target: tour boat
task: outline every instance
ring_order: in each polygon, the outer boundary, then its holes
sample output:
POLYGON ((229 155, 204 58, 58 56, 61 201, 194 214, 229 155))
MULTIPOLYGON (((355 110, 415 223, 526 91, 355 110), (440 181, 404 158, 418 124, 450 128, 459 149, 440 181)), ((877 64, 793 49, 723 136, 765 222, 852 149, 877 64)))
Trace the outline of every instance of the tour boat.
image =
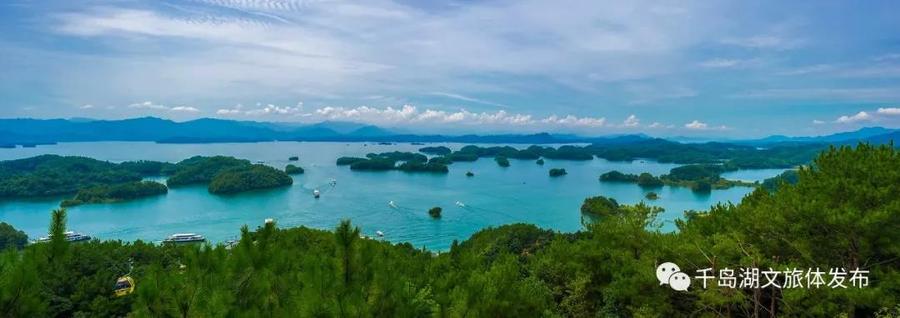
POLYGON ((376 231, 376 235, 380 237, 383 237, 384 235, 385 234, 381 231, 376 231))
POLYGON ((202 235, 193 233, 178 233, 170 236, 163 242, 170 243, 183 243, 202 242, 206 240, 202 235))
MULTIPOLYGON (((74 242, 87 241, 92 239, 92 237, 88 235, 83 234, 72 231, 66 231, 64 233, 66 241, 70 242, 74 242)), ((42 237, 38 239, 38 242, 47 242, 51 240, 49 235, 46 237, 42 237)))
POLYGON ((319 198, 320 196, 320 191, 317 189, 316 188, 313 192, 314 198, 319 198))

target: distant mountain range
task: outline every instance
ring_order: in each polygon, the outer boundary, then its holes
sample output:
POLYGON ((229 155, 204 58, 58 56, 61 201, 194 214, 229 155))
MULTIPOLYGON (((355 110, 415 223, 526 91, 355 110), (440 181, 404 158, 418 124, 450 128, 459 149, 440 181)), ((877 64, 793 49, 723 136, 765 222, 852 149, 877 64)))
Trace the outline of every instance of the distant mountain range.
MULTIPOLYGON (((60 142, 95 141, 149 141, 163 143, 193 143, 283 141, 349 141, 388 142, 439 142, 539 144, 570 143, 623 144, 652 138, 642 134, 595 137, 586 137, 574 135, 541 133, 535 134, 463 135, 421 135, 397 132, 375 126, 349 122, 328 121, 315 124, 299 124, 241 121, 206 118, 182 122, 178 122, 152 117, 143 117, 123 120, 94 120, 82 118, 64 119, 0 119, 0 146, 47 144, 60 142)), ((772 136, 760 139, 727 142, 729 143, 760 146, 799 143, 855 143, 861 141, 876 143, 885 143, 891 140, 900 140, 900 130, 877 127, 870 127, 855 131, 815 137, 800 137, 772 136)))

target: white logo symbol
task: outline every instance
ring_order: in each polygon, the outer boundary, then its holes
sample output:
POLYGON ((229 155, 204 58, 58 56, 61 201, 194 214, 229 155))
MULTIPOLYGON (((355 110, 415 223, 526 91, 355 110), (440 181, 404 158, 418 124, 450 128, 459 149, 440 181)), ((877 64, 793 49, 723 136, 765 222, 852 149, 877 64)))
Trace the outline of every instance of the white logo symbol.
POLYGON ((685 273, 681 272, 680 267, 676 264, 669 262, 665 262, 657 267, 656 272, 656 276, 661 285, 668 284, 673 289, 677 291, 686 291, 691 283, 691 278, 685 273))

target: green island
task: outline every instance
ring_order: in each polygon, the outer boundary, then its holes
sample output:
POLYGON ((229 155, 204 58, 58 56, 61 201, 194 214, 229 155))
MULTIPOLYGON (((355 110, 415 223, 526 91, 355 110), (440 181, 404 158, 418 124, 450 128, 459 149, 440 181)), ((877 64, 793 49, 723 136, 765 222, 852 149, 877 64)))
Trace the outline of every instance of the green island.
POLYGON ((151 196, 164 195, 169 191, 166 185, 153 181, 136 181, 111 185, 100 185, 82 189, 78 191, 74 198, 61 201, 60 207, 69 207, 84 204, 111 203, 120 202, 151 196))
POLYGON ((567 172, 565 169, 561 168, 553 168, 549 170, 549 176, 552 177, 556 177, 563 176, 567 174, 567 172))
POLYGON ((288 186, 293 183, 293 179, 284 171, 268 166, 260 164, 253 164, 248 160, 238 159, 233 157, 221 156, 206 157, 202 156, 195 156, 175 164, 166 182, 169 187, 175 187, 199 184, 206 184, 209 192, 215 194, 234 194, 248 191, 288 186))
POLYGON ((253 190, 264 189, 288 186, 293 183, 293 179, 285 172, 269 166, 260 164, 255 164, 247 167, 231 168, 218 173, 208 184, 208 192, 215 194, 234 194, 253 190))
POLYGON ((510 162, 509 161, 506 157, 502 156, 498 156, 494 158, 496 162, 500 167, 508 167, 510 166, 510 162))
POLYGON ((707 192, 713 189, 726 189, 735 186, 757 186, 759 183, 754 183, 723 179, 720 175, 728 169, 720 165, 703 164, 699 165, 687 165, 674 168, 670 170, 669 174, 665 174, 658 177, 652 175, 648 173, 641 173, 640 175, 626 174, 614 170, 603 174, 599 177, 600 181, 607 182, 622 182, 635 183, 642 187, 650 188, 659 187, 664 185, 686 187, 699 192, 707 192))
POLYGON ((451 149, 445 146, 438 146, 436 147, 423 147, 419 149, 419 153, 420 152, 427 154, 443 156, 450 154, 452 151, 451 149))
POLYGON ((651 192, 653 191, 649 192, 645 195, 645 197, 646 199, 651 200, 655 200, 659 199, 659 195, 655 192, 651 192))
POLYGON ((141 181, 144 177, 163 175, 172 169, 173 165, 165 163, 148 161, 126 162, 118 164, 84 157, 72 156, 43 155, 34 157, 14 160, 0 161, 0 198, 26 198, 75 194, 80 190, 103 185, 111 185, 141 181))
POLYGON ((171 173, 166 182, 169 187, 175 187, 199 184, 207 184, 213 180, 218 174, 227 170, 242 169, 252 166, 250 160, 237 159, 233 157, 221 156, 214 156, 210 157, 200 156, 195 156, 176 163, 171 173))
POLYGON ((438 207, 433 207, 428 210, 429 217, 430 216, 436 219, 441 217, 442 212, 442 208, 438 207))
POLYGON ((676 223, 677 231, 660 231, 659 210, 646 204, 622 205, 611 199, 600 197, 586 199, 581 209, 586 218, 580 231, 563 233, 522 223, 483 229, 439 254, 403 243, 361 238, 361 230, 346 219, 329 232, 302 227, 280 229, 274 221, 252 230, 245 226, 235 245, 160 245, 139 241, 91 241, 73 245, 65 241, 66 211, 62 209, 51 212, 50 242, 21 246, 21 232, 0 225, 0 241, 12 248, 0 253, 0 311, 5 317, 312 317, 618 317, 757 316, 896 317, 900 284, 899 250, 900 154, 893 147, 861 145, 829 149, 798 171, 796 184, 782 183, 772 191, 758 188, 738 203, 717 205, 706 211, 689 211, 676 223), (676 262, 691 273, 702 268, 789 268, 814 266, 868 270, 868 285, 860 289, 845 281, 846 289, 823 288, 704 288, 694 285, 681 293, 660 285, 653 271, 664 261, 676 262), (135 281, 135 292, 121 297, 113 295, 115 281, 127 273, 135 281))
POLYGON ((284 169, 286 174, 290 175, 299 174, 303 174, 305 170, 301 167, 292 164, 288 164, 284 169))
POLYGON ((396 152, 374 153, 367 154, 366 158, 350 157, 344 157, 338 158, 336 164, 340 166, 349 165, 351 170, 368 171, 386 171, 395 170, 414 173, 419 172, 445 174, 449 172, 446 162, 440 159, 434 159, 442 157, 435 157, 430 160, 425 156, 420 154, 408 152, 396 152))
POLYGON ((542 159, 538 159, 536 162, 536 164, 540 165, 544 165, 545 163, 544 159, 540 158, 542 159))

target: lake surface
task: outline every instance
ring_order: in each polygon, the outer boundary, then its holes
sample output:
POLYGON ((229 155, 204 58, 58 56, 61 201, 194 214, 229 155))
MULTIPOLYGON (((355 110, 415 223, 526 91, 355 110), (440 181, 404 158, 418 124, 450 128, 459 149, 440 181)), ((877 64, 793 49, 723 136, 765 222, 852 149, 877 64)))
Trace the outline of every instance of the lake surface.
MULTIPOLYGON (((335 166, 335 160, 342 156, 362 156, 369 152, 414 151, 423 146, 406 144, 382 145, 358 143, 290 142, 200 144, 161 144, 142 142, 89 142, 85 143, 64 143, 33 148, 0 149, 0 160, 25 158, 43 154, 76 155, 117 162, 135 160, 179 161, 197 155, 228 155, 282 168, 289 163, 300 164, 307 172, 294 176, 294 186, 229 196, 210 195, 204 185, 171 189, 167 195, 114 204, 81 205, 69 209, 67 228, 103 239, 160 241, 172 233, 193 232, 202 234, 215 243, 236 238, 242 225, 246 224, 253 228, 263 223, 265 218, 275 218, 281 227, 302 225, 315 228, 332 229, 342 218, 350 218, 367 236, 379 231, 386 233, 384 239, 394 242, 406 242, 436 250, 446 250, 453 240, 464 240, 482 228, 522 222, 566 232, 581 230, 580 205, 586 197, 600 195, 614 198, 621 203, 632 204, 642 201, 647 191, 633 184, 600 183, 597 176, 611 170, 632 173, 650 172, 655 175, 664 174, 677 165, 641 160, 631 162, 547 160, 543 167, 530 160, 511 160, 511 167, 501 168, 489 157, 473 162, 454 163, 446 175, 351 171, 347 166, 335 166), (437 220, 430 218, 426 211, 433 206, 443 207, 443 217, 437 220), (568 175, 556 178, 547 177, 549 168, 566 168, 568 175), (314 199, 311 192, 320 188, 322 198, 314 199), (287 161, 289 156, 299 156, 299 162, 287 161), (328 184, 332 177, 338 181, 333 187, 328 184), (475 173, 475 177, 465 177, 467 170, 475 173)), ((699 195, 686 188, 666 187, 654 190, 661 198, 648 203, 666 208, 661 215, 665 230, 674 230, 673 220, 682 216, 684 210, 705 210, 718 202, 737 202, 753 189, 741 186, 699 195)), ((31 239, 46 235, 50 211, 57 207, 61 198, 0 201, 0 220, 26 232, 31 239)), ((731 172, 727 178, 754 181, 778 175, 782 170, 767 169, 731 172)), ((432 143, 428 146, 444 145, 456 150, 465 144, 432 143)), ((528 145, 513 145, 520 149, 528 145)))

